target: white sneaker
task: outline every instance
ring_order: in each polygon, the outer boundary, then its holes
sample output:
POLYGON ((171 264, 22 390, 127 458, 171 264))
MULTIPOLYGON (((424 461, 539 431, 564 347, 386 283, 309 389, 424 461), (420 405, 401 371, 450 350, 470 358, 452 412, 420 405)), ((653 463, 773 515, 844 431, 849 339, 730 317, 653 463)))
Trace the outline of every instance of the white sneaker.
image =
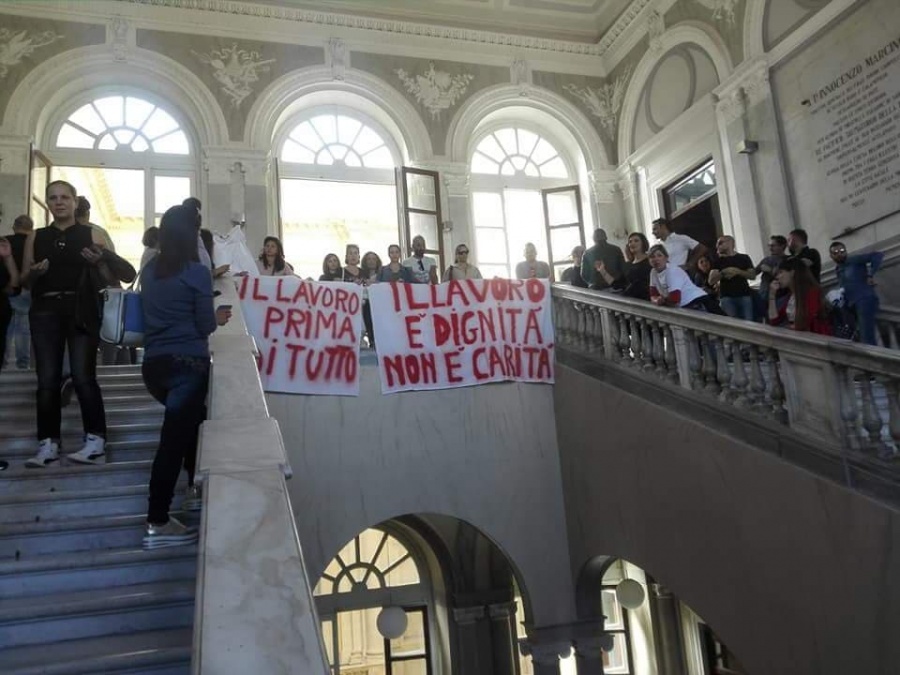
POLYGON ((58 444, 53 442, 50 438, 40 440, 37 454, 32 458, 27 460, 24 465, 28 468, 44 468, 50 464, 59 460, 59 448, 58 444))
POLYGON ((87 434, 85 438, 85 444, 81 450, 67 455, 68 460, 76 463, 87 464, 105 464, 105 439, 93 434, 87 434))

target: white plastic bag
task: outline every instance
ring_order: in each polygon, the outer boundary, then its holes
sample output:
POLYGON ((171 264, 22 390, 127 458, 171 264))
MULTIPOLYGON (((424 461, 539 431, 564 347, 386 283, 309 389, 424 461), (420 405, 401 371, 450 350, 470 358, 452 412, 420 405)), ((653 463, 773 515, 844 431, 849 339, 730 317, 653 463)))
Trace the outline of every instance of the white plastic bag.
POLYGON ((256 260, 248 248, 244 231, 240 226, 234 226, 227 235, 214 233, 214 266, 230 265, 230 274, 246 273, 252 276, 259 276, 256 260))

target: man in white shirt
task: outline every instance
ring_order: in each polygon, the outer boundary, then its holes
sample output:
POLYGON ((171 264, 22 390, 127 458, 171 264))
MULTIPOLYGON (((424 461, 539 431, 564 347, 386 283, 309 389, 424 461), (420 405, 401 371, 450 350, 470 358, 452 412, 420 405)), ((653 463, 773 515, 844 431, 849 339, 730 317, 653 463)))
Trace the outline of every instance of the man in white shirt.
POLYGON ((410 270, 412 278, 414 283, 431 284, 438 284, 437 271, 437 263, 435 259, 429 256, 424 255, 426 248, 424 237, 420 236, 415 236, 412 241, 413 255, 402 262, 402 265, 410 270))
POLYGON ((652 226, 652 235, 664 243, 669 256, 669 263, 687 270, 694 268, 698 259, 709 251, 707 247, 689 236, 672 232, 670 222, 664 218, 660 218, 653 221, 652 226))

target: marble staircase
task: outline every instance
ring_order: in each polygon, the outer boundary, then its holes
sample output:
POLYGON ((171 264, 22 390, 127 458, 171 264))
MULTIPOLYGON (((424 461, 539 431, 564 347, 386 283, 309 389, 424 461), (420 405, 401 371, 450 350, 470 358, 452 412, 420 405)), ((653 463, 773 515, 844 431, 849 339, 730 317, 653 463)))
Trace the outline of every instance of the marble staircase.
MULTIPOLYGON (((4 675, 114 673, 169 675, 190 673, 197 560, 196 546, 145 551, 141 549, 150 468, 162 419, 162 408, 145 391, 137 366, 100 367, 99 376, 106 406, 108 425, 107 464, 100 466, 59 465, 45 469, 26 469, 23 462, 34 453, 34 374, 25 370, 0 373, 0 458, 11 464, 0 476, 0 670, 4 675)), ((63 411, 63 450, 70 452, 80 448, 81 422, 76 400, 63 411)))

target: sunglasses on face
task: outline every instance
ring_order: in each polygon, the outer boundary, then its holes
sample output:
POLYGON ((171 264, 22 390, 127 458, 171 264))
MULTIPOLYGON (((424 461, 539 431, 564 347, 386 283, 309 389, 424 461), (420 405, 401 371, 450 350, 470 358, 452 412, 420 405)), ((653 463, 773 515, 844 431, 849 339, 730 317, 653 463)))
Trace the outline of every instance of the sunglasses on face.
POLYGON ((458 250, 457 253, 459 255, 466 255, 470 252, 469 251, 464 249, 462 250, 458 250))

